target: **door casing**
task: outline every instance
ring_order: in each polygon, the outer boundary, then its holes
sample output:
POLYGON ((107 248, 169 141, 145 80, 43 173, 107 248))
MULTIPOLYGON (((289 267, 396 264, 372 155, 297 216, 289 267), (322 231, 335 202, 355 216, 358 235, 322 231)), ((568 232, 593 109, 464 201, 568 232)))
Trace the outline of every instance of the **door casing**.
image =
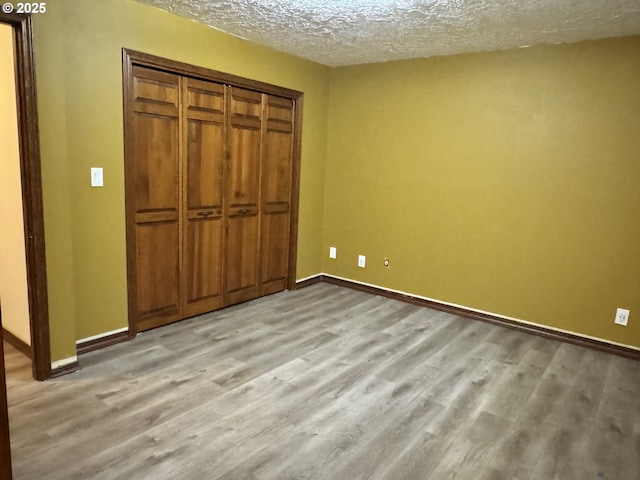
POLYGON ((33 50, 33 35, 32 20, 30 15, 11 13, 0 15, 0 22, 12 26, 14 31, 16 70, 16 80, 20 165, 22 189, 28 298, 30 317, 30 323, 33 377, 38 380, 47 380, 51 375, 51 365, 47 279, 42 188, 35 72, 33 50))

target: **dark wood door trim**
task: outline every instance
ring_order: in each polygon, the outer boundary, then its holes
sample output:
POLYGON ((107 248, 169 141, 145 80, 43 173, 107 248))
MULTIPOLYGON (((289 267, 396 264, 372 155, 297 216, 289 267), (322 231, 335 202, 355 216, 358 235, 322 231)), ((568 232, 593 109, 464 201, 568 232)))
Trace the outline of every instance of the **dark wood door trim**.
POLYGON ((129 336, 134 337, 138 332, 136 322, 136 296, 137 274, 135 266, 135 246, 134 242, 135 236, 135 203, 129 200, 131 187, 129 178, 131 174, 127 159, 133 157, 135 149, 131 136, 128 132, 132 132, 134 127, 133 108, 133 61, 123 48, 123 119, 124 141, 125 175, 125 199, 127 276, 128 318, 129 336))
POLYGON ((26 263, 30 320, 33 377, 39 380, 47 380, 51 374, 51 365, 47 281, 42 188, 36 88, 33 49, 31 16, 12 13, 0 15, 0 22, 11 25, 14 30, 16 62, 16 80, 19 141, 25 235, 26 263))
POLYGON ((296 289, 297 257, 299 206, 300 176, 302 135, 303 105, 303 95, 294 99, 294 125, 293 148, 292 157, 293 161, 292 170, 291 193, 290 235, 289 248, 289 269, 287 283, 287 289, 292 290, 296 289))
POLYGON ((123 48, 123 63, 125 67, 123 71, 130 71, 131 65, 136 65, 146 67, 193 78, 201 79, 234 86, 296 100, 304 94, 298 91, 259 81, 249 79, 235 75, 206 68, 192 65, 137 51, 123 48))
MULTIPOLYGON (((133 97, 133 66, 140 66, 197 79, 220 83, 245 89, 291 99, 294 103, 294 120, 291 191, 291 207, 289 237, 289 262, 287 288, 294 289, 296 285, 300 174, 301 154, 303 92, 298 91, 214 70, 196 66, 124 48, 122 52, 123 70, 124 144, 125 158, 130 158, 133 154, 133 142, 130 134, 132 130, 131 101, 133 97)), ((134 320, 136 316, 136 275, 134 262, 135 254, 133 238, 135 234, 133 221, 133 202, 127 200, 126 205, 127 227, 127 272, 129 327, 130 335, 134 336, 137 332, 134 320)))

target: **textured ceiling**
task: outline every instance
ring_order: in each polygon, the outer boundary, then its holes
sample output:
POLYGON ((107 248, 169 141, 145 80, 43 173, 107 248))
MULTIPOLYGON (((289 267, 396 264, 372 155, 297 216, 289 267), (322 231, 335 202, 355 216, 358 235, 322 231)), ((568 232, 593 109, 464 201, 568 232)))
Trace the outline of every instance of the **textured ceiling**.
POLYGON ((640 34, 640 0, 262 0, 138 0, 249 40, 330 66, 337 66, 434 56, 448 55, 465 52, 505 49, 548 43, 565 43, 598 38, 640 34))

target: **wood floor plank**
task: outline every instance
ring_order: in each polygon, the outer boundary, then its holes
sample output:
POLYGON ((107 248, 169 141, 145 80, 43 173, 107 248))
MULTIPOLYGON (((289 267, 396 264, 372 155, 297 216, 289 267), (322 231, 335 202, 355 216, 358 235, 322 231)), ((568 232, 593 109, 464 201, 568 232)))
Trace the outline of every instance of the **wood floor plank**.
POLYGON ((324 283, 296 291, 280 293, 143 333, 133 340, 81 356, 81 371, 42 383, 31 380, 29 359, 6 345, 14 476, 16 480, 144 479, 269 480, 273 479, 370 480, 459 479, 466 480, 611 479, 634 480, 640 470, 640 382, 638 362, 324 283))

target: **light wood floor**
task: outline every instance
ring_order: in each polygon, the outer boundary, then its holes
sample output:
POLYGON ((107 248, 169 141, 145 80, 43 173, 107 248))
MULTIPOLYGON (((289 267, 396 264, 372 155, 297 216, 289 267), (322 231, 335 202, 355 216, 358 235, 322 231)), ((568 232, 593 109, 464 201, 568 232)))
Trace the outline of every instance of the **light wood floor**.
POLYGON ((8 346, 10 415, 15 479, 248 479, 365 479, 582 480, 595 479, 636 480, 640 478, 640 366, 638 362, 322 283, 296 292, 286 292, 142 334, 133 341, 82 356, 83 371, 41 384, 30 379, 28 363, 8 346))

